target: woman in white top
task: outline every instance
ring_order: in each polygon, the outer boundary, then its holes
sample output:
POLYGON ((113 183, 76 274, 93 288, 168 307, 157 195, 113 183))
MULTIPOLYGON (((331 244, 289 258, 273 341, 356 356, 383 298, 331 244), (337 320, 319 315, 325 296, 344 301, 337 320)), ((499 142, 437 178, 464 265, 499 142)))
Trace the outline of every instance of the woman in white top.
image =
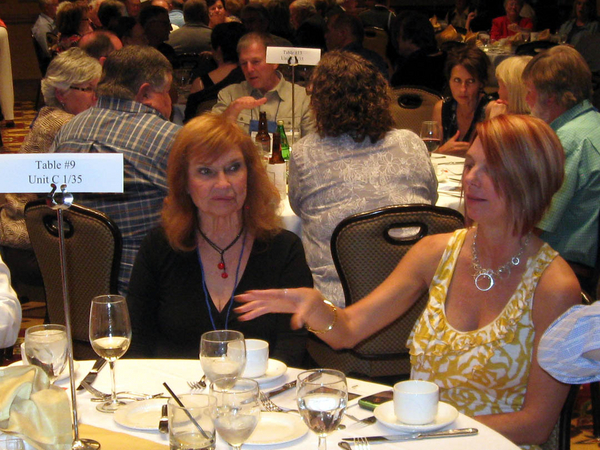
POLYGON ((11 285, 10 280, 10 272, 0 256, 0 348, 6 348, 12 346, 16 341, 20 328, 22 316, 21 306, 16 294, 11 285))

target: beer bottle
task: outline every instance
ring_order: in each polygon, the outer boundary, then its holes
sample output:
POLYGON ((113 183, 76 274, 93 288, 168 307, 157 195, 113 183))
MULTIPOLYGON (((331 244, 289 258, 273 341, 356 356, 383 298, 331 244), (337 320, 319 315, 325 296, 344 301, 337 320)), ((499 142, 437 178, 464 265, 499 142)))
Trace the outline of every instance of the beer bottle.
POLYGON ((271 138, 268 132, 267 120, 266 116, 266 112, 259 112, 259 118, 258 131, 255 137, 255 141, 262 153, 263 160, 266 165, 270 157, 271 149, 271 138))
POLYGON ((286 163, 282 156, 281 141, 279 133, 275 132, 273 135, 273 150, 267 166, 267 172, 271 180, 280 193, 283 198, 287 194, 286 184, 286 163))

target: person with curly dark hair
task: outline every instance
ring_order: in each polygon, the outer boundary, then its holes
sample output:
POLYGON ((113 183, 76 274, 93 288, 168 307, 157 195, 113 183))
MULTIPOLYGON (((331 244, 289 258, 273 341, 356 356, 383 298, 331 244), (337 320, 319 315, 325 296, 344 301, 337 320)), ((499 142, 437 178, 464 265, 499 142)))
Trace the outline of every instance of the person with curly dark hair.
POLYGON ((421 139, 411 131, 393 129, 393 122, 389 108, 390 100, 388 84, 376 67, 357 54, 343 51, 331 51, 324 55, 313 73, 309 88, 312 92, 310 105, 316 120, 317 132, 308 135, 294 145, 290 166, 289 197, 292 208, 302 221, 302 238, 316 287, 337 306, 343 307, 345 303, 341 285, 332 260, 329 244, 333 230, 340 221, 349 215, 395 204, 425 203, 435 204, 437 197, 437 180, 427 151, 421 139))
POLYGON ((82 36, 93 31, 91 26, 91 22, 88 16, 88 5, 80 2, 65 2, 58 7, 57 14, 55 21, 57 29, 59 33, 58 40, 51 48, 51 53, 53 56, 72 47, 77 46, 82 36))

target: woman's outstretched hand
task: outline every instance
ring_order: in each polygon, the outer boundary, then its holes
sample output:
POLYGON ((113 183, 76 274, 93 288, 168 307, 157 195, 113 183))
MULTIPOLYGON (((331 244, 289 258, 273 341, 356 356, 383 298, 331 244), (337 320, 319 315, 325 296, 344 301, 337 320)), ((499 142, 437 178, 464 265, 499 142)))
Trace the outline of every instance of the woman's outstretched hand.
POLYGON ((282 289, 254 290, 248 291, 235 297, 235 300, 242 305, 235 308, 235 312, 239 314, 238 320, 247 321, 269 313, 281 313, 292 314, 291 325, 291 329, 299 329, 306 323, 313 314, 318 315, 319 308, 327 308, 323 302, 323 297, 320 292, 314 289, 306 288, 299 288, 295 289, 282 289))

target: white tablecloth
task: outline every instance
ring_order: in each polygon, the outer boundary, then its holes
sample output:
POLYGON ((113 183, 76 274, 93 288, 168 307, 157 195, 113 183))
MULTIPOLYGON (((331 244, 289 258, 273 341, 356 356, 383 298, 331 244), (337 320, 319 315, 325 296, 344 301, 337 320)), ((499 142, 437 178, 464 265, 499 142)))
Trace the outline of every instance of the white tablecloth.
MULTIPOLYGON (((189 393, 187 381, 200 379, 202 372, 199 360, 133 360, 123 359, 116 362, 117 391, 132 390, 150 393, 167 392, 161 384, 166 381, 176 394, 189 393)), ((384 450, 443 448, 445 450, 477 450, 484 449, 507 450, 519 450, 517 446, 491 429, 469 417, 459 414, 458 419, 447 428, 473 427, 479 429, 479 434, 475 436, 438 439, 434 441, 416 441, 376 445, 377 449, 384 450)), ((78 409, 80 416, 80 422, 111 430, 125 433, 168 445, 168 438, 157 431, 139 431, 123 427, 114 422, 113 415, 98 412, 95 408, 97 404, 90 401, 91 395, 84 390, 77 394, 78 409)), ((355 422, 345 417, 342 422, 349 427, 345 430, 335 432, 327 438, 329 450, 337 449, 337 442, 343 437, 362 436, 386 434, 397 434, 398 432, 378 423, 363 428, 350 426, 355 422)), ((262 446, 271 450, 284 449, 306 450, 317 448, 317 436, 310 432, 297 440, 287 444, 262 446)), ((348 379, 349 391, 363 396, 391 388, 386 386, 352 379, 348 379)), ((263 386, 262 390, 269 391, 288 381, 293 381, 300 370, 289 368, 283 376, 263 386)), ((110 392, 110 373, 107 364, 94 383, 94 387, 106 392, 110 392)), ((295 408, 295 391, 291 390, 272 399, 282 407, 295 408)), ((349 402, 348 412, 361 418, 369 416, 370 412, 357 406, 358 399, 349 402)), ((92 365, 93 361, 82 361, 76 374, 77 382, 88 372, 92 365)), ((217 439, 217 449, 222 450, 228 448, 227 444, 217 439)), ((258 446, 243 445, 248 450, 261 448, 258 446)), ((61 385, 68 386, 68 381, 61 381, 61 385)))
MULTIPOLYGON (((446 155, 436 154, 432 154, 432 161, 436 169, 436 174, 438 178, 438 197, 437 206, 448 207, 459 211, 464 214, 464 207, 461 198, 460 181, 464 164, 464 158, 446 155)), ((300 236, 302 227, 300 218, 295 214, 290 205, 288 196, 281 203, 280 212, 286 229, 300 236)))

